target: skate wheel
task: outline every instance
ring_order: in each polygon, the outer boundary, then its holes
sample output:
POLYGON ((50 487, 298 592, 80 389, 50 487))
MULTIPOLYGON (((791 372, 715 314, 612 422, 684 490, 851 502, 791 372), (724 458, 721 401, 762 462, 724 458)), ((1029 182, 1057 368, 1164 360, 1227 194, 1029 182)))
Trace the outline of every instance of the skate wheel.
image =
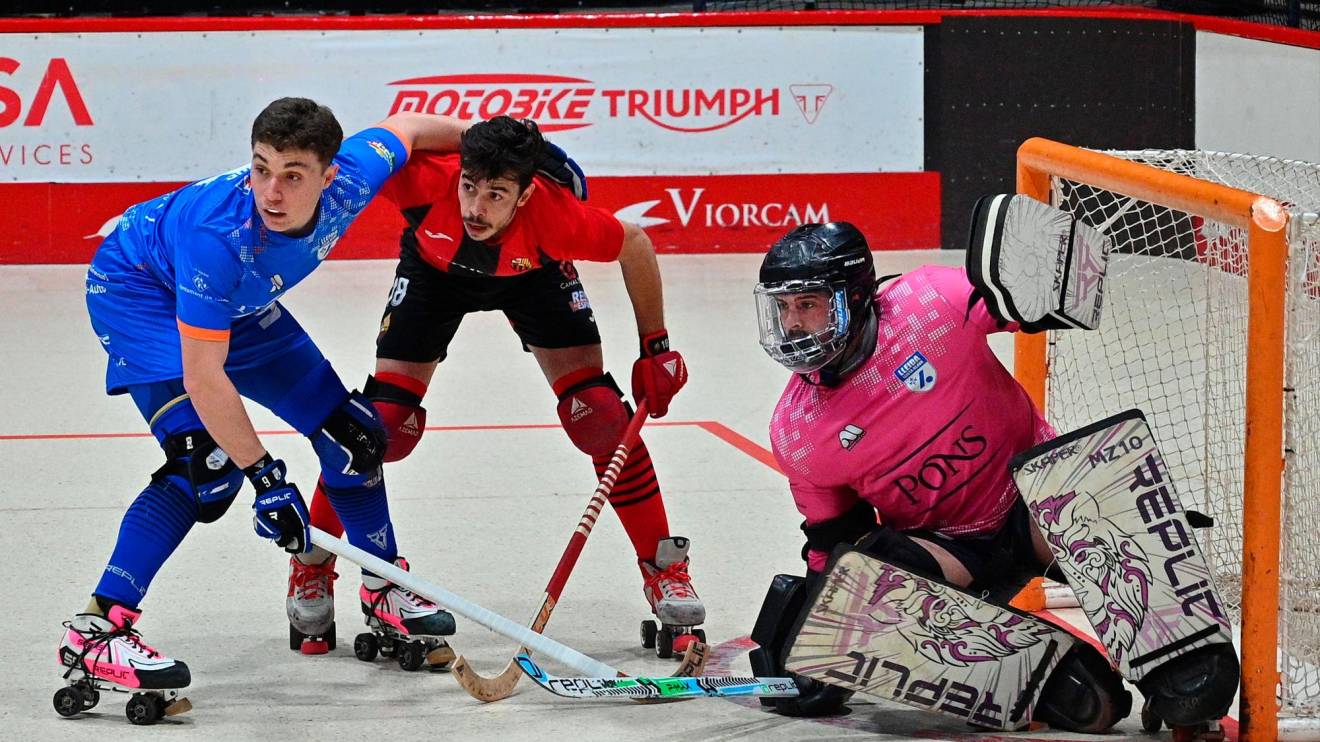
POLYGON ((674 654, 677 655, 686 652, 691 645, 699 641, 697 637, 692 633, 685 633, 675 637, 672 644, 674 654))
POLYGON ((655 622, 651 620, 643 620, 640 625, 641 640, 642 648, 651 649, 655 648, 656 643, 657 627, 655 622))
POLYGON ((56 691, 53 697, 53 707, 61 717, 72 717, 82 712, 85 707, 85 700, 82 692, 76 686, 66 686, 56 691))
POLYGON ((402 643, 395 639, 390 637, 383 637, 383 640, 379 642, 380 652, 381 656, 391 658, 396 657, 398 653, 402 643))
POLYGON ((1151 708, 1149 701, 1143 705, 1141 712, 1141 724, 1142 730, 1148 734, 1156 734, 1162 729, 1162 720, 1151 708))
POLYGON ((674 651, 674 644, 675 638, 671 629, 666 626, 662 626, 657 633, 655 643, 655 650, 658 658, 665 659, 669 659, 673 657, 674 651))
POLYGON ((426 656, 426 661, 431 668, 435 670, 445 670, 456 658, 456 654, 452 648, 446 643, 438 646, 428 652, 426 656))
POLYGON ((708 643, 707 642, 706 635, 704 629, 696 628, 698 629, 693 629, 691 633, 695 636, 697 640, 704 644, 708 643))
POLYGON ((323 638, 327 645, 328 651, 332 651, 336 649, 337 642, 336 637, 336 625, 332 620, 328 632, 323 637, 323 638))
POLYGON ((156 723, 164 714, 164 702, 161 697, 153 694, 135 693, 126 704, 125 711, 126 716, 133 725, 148 725, 156 723))
POLYGON ((304 641, 307 637, 291 624, 289 626, 289 647, 291 651, 301 651, 304 641))
POLYGON ((366 662, 371 662, 375 660, 380 650, 379 643, 374 634, 368 633, 361 633, 356 636, 354 642, 354 653, 357 659, 366 662))
POLYGON ((401 669, 411 672, 420 669, 425 660, 426 648, 424 643, 417 641, 402 643, 398 648, 397 661, 401 669))

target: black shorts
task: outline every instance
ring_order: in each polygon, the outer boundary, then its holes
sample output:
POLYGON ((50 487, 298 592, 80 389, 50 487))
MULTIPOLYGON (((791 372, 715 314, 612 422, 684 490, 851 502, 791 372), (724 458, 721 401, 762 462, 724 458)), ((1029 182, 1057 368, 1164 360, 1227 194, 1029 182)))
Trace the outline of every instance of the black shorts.
POLYGON ((1006 600, 1012 597, 1032 578, 1043 575, 1046 567, 1037 560, 1032 542, 1030 516, 1024 502, 1018 497, 1003 526, 998 532, 979 536, 950 538, 919 530, 904 531, 903 535, 922 539, 940 546, 962 563, 972 577, 968 590, 975 593, 984 593, 993 599, 1006 600))
POLYGON ((526 350, 530 347, 561 348, 600 344, 601 339, 590 304, 571 261, 543 266, 515 276, 499 277, 441 271, 427 263, 408 247, 403 248, 377 337, 376 357, 411 362, 443 361, 464 314, 483 311, 503 311, 526 350))

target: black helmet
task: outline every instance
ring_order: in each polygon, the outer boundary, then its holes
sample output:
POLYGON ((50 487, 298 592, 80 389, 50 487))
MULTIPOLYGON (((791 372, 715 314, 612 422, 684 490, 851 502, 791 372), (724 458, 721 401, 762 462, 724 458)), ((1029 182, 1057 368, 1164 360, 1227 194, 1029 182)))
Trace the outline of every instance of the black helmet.
POLYGON ((841 353, 855 330, 864 325, 877 283, 873 256, 862 233, 849 222, 833 222, 825 224, 804 224, 792 230, 771 247, 761 265, 756 295, 760 320, 761 345, 772 358, 796 373, 808 373, 824 367, 841 353), (803 323, 803 317, 815 312, 816 320, 803 323), (802 303, 799 308, 790 307, 795 302, 802 303))

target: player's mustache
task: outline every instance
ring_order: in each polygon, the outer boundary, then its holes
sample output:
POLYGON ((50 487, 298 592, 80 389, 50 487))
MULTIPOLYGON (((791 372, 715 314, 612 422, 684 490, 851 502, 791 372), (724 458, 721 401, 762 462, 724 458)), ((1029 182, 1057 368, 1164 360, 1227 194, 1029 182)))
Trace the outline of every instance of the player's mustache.
POLYGON ((471 216, 465 216, 464 219, 465 222, 483 227, 489 227, 490 225, 484 220, 477 217, 471 216))

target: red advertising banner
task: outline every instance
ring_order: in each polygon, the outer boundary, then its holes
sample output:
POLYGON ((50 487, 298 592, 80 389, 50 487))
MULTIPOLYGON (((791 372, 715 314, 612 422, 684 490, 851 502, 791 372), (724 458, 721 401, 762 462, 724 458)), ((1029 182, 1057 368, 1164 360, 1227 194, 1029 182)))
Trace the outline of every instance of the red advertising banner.
MULTIPOLYGON (((930 248, 939 246, 939 175, 935 173, 591 177, 591 204, 610 210, 621 219, 644 227, 660 253, 760 252, 791 228, 801 223, 846 220, 858 225, 876 250, 930 248)), ((0 183, 0 244, 0 264, 86 263, 126 207, 184 185, 180 183, 82 183, 66 184, 0 183)), ((395 258, 403 219, 383 199, 370 205, 331 253, 331 259, 395 258)))

